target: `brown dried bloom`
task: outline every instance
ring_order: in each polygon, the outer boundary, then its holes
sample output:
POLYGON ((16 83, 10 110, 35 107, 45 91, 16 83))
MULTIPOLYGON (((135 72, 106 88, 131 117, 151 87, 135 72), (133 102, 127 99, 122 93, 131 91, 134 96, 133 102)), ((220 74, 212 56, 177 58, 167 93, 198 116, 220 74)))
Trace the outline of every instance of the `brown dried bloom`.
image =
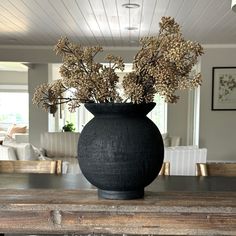
POLYGON ((148 98, 153 97, 155 93, 157 93, 164 97, 166 102, 174 103, 177 102, 178 98, 174 93, 179 89, 184 89, 196 87, 201 84, 201 77, 200 73, 190 78, 190 73, 193 67, 197 62, 197 57, 203 54, 203 49, 199 43, 185 40, 180 31, 180 27, 172 17, 162 17, 160 24, 160 30, 158 36, 146 37, 142 38, 140 42, 142 47, 135 57, 133 64, 134 71, 125 77, 123 84, 126 96, 130 98, 131 102, 137 103, 144 102, 149 99, 143 97, 144 95, 141 91, 140 86, 146 86, 147 81, 149 84, 148 98), (149 85, 154 81, 153 87, 149 85), (142 77, 142 80, 138 79, 142 77))
POLYGON ((74 111, 81 103, 94 102, 100 103, 113 102, 120 102, 121 100, 116 88, 119 78, 115 72, 116 69, 124 70, 124 63, 122 58, 108 55, 106 59, 110 66, 102 65, 101 63, 97 63, 94 59, 97 54, 102 51, 102 47, 98 46, 92 47, 82 47, 81 45, 70 42, 67 38, 61 38, 58 42, 54 49, 56 53, 62 57, 63 63, 60 68, 60 72, 62 79, 50 84, 43 84, 37 88, 33 99, 33 103, 39 105, 45 110, 57 111, 57 106, 64 103, 68 103, 70 111, 74 111), (65 92, 70 90, 69 95, 65 92))
POLYGON ((128 100, 129 98, 132 102, 139 103, 145 103, 152 102, 154 98, 155 91, 154 87, 155 81, 153 78, 148 79, 144 77, 141 77, 137 76, 135 72, 132 72, 124 76, 123 82, 122 84, 126 94, 129 94, 128 100))
MULTIPOLYGON (((136 55, 133 62, 133 67, 134 71, 125 76, 122 83, 125 94, 124 102, 141 103, 148 103, 153 101, 154 94, 157 93, 164 97, 166 102, 176 103, 179 98, 174 93, 179 89, 184 89, 196 87, 201 84, 201 75, 199 74, 192 76, 190 74, 193 67, 197 62, 197 57, 203 54, 203 49, 199 43, 185 40, 181 34, 180 27, 172 17, 162 17, 158 36, 145 37, 140 40, 141 48, 136 55)), ((83 103, 94 102, 98 103, 119 102, 123 102, 117 90, 117 84, 119 80, 115 70, 124 70, 124 63, 122 58, 109 55, 105 58, 108 62, 108 66, 95 62, 95 56, 102 51, 102 47, 98 46, 92 47, 85 47, 71 42, 66 38, 61 38, 55 47, 55 52, 62 57, 63 63, 60 68, 60 72, 62 79, 50 84, 43 84, 37 88, 33 98, 33 103, 52 113, 56 113, 58 105, 68 103, 69 110, 73 111, 83 103)))
POLYGON ((37 104, 37 105, 42 107, 45 111, 49 111, 49 112, 54 114, 57 110, 57 105, 70 102, 71 100, 71 98, 65 98, 63 94, 64 93, 68 90, 68 88, 64 86, 62 81, 60 80, 58 80, 50 84, 47 84, 45 83, 39 86, 35 89, 35 92, 32 100, 33 102, 33 104, 37 104))

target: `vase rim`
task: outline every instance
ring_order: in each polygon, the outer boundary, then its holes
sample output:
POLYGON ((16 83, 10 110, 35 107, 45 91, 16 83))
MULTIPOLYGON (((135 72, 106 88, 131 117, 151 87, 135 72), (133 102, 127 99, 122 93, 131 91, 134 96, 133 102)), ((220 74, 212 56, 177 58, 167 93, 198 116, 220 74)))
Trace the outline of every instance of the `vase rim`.
POLYGON ((96 105, 94 104, 99 105, 128 105, 128 106, 132 105, 139 106, 151 104, 156 104, 155 102, 143 103, 138 103, 126 102, 128 103, 124 102, 125 103, 119 102, 110 102, 104 103, 106 102, 102 103, 88 102, 89 103, 84 103, 84 105, 96 105))
POLYGON ((86 103, 84 104, 87 110, 88 110, 94 115, 101 115, 108 114, 119 115, 117 114, 124 115, 138 115, 145 116, 155 107, 156 103, 152 102, 148 103, 142 103, 138 104, 130 103, 86 103))

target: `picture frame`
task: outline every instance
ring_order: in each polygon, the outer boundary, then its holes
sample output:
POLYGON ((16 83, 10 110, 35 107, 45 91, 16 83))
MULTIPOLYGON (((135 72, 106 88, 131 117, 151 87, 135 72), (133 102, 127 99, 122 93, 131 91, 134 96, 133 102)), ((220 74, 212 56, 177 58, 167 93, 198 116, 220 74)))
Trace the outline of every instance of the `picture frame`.
POLYGON ((213 67, 212 70, 212 105, 211 109, 215 111, 225 110, 236 110, 236 67, 213 67))

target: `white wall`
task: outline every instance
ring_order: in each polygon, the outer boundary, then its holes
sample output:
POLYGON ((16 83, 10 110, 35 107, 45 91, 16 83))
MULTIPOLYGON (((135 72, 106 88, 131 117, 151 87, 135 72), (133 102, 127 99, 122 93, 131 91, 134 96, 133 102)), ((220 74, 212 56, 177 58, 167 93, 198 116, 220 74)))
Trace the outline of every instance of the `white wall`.
POLYGON ((167 130, 170 136, 180 136, 181 138, 181 145, 186 145, 187 141, 187 137, 188 113, 188 90, 178 91, 177 95, 180 96, 179 101, 175 104, 168 104, 167 121, 167 130))
POLYGON ((28 83, 28 72, 26 71, 0 71, 0 84, 5 85, 10 85, 14 84, 21 85, 27 85, 28 83))
MULTIPOLYGON (((61 63, 62 61, 61 57, 55 54, 54 50, 53 52, 53 47, 45 46, 1 46, 0 44, 0 61, 26 62, 29 62, 34 64, 41 63, 61 63)), ((135 48, 116 47, 118 48, 104 48, 104 51, 97 55, 96 60, 98 61, 105 62, 104 59, 107 54, 112 54, 116 56, 121 56, 124 60, 127 63, 131 62, 138 49, 139 48, 133 47, 135 48)))
POLYGON ((201 88, 200 113, 200 146, 207 147, 208 151, 208 160, 227 160, 236 161, 236 111, 211 111, 212 81, 212 67, 236 66, 236 48, 207 48, 203 57, 202 58, 202 63, 201 67, 204 80, 203 84, 201 88))
POLYGON ((37 46, 11 46, 5 45, 7 46, 0 46, 0 61, 24 62, 36 63, 61 62, 61 58, 58 56, 56 56, 54 50, 53 52, 53 47, 37 46))
POLYGON ((29 137, 30 143, 31 143, 37 147, 40 147, 40 134, 47 131, 48 129, 48 114, 40 108, 39 108, 35 105, 32 104, 32 98, 36 87, 41 84, 48 81, 48 64, 35 64, 33 68, 29 69, 28 74, 28 78, 29 100, 29 137))

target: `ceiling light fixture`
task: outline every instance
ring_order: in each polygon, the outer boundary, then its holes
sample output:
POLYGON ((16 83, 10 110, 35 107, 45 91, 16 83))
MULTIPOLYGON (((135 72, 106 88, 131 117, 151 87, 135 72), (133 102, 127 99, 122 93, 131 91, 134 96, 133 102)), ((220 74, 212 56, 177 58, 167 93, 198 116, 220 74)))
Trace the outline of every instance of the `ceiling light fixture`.
POLYGON ((138 30, 138 27, 133 26, 129 26, 124 28, 127 30, 131 30, 130 31, 134 30, 138 30))
POLYGON ((122 4, 122 7, 130 9, 138 8, 141 6, 139 4, 133 3, 125 3, 127 4, 122 4))
POLYGON ((140 7, 140 5, 136 3, 131 3, 130 0, 128 2, 128 3, 122 5, 122 7, 126 8, 127 10, 128 8, 129 19, 129 23, 128 27, 125 27, 125 29, 130 31, 137 30, 138 30, 138 27, 134 26, 131 25, 131 11, 132 9, 140 7))

